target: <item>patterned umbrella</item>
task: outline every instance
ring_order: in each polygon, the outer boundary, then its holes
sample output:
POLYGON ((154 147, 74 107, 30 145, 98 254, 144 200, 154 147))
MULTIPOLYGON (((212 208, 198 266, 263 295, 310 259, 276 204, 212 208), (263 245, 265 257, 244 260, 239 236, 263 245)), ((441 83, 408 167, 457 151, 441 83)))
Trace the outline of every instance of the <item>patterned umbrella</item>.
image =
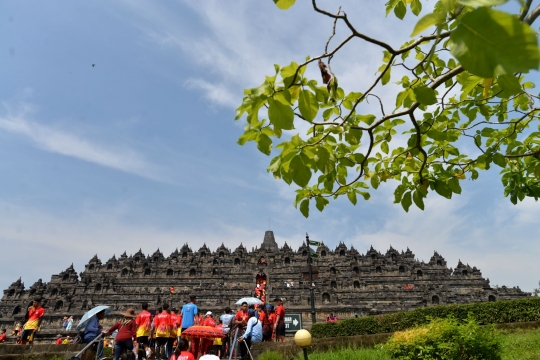
POLYGON ((222 330, 214 327, 208 326, 192 326, 182 332, 182 336, 190 337, 195 338, 209 339, 220 338, 226 337, 222 330))
POLYGON ((244 302, 245 302, 249 305, 256 305, 263 304, 263 302, 259 299, 255 297, 244 297, 246 298, 242 298, 236 302, 236 305, 240 305, 244 302))

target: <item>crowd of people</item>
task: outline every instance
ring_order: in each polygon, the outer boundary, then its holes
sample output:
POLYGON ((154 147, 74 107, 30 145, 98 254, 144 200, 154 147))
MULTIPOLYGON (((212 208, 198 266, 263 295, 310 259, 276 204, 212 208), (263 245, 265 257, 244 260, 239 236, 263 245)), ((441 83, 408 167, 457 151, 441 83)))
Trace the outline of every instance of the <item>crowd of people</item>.
MULTIPOLYGON (((141 311, 137 314, 134 309, 128 309, 122 314, 122 318, 106 331, 100 323, 107 316, 104 309, 89 319, 80 338, 83 343, 95 342, 95 350, 99 359, 103 357, 104 339, 114 333, 114 360, 128 359, 133 355, 135 359, 208 360, 217 360, 228 357, 231 352, 238 352, 242 358, 249 358, 252 343, 264 341, 276 341, 283 342, 285 337, 285 311, 282 300, 278 297, 274 300, 275 306, 262 304, 254 306, 245 302, 236 310, 226 307, 221 315, 215 318, 211 311, 201 312, 197 304, 197 296, 191 296, 189 301, 181 309, 165 304, 155 310, 150 309, 147 303, 141 304, 141 311), (219 336, 210 337, 190 335, 188 329, 194 326, 205 326, 216 330, 219 336)), ((18 343, 23 344, 31 344, 45 314, 40 299, 35 299, 28 309, 24 325, 18 329, 18 343)), ((70 330, 73 323, 73 317, 64 317, 62 325, 63 330, 70 330)), ((68 336, 64 339, 59 333, 55 344, 69 344, 75 341, 68 336)), ((6 340, 6 329, 0 331, 0 344, 6 340)))
MULTIPOLYGON (((142 303, 140 313, 136 314, 134 309, 129 309, 121 315, 124 317, 106 331, 99 323, 105 316, 105 311, 101 311, 87 323, 83 337, 83 342, 88 343, 99 337, 107 336, 117 331, 114 346, 114 360, 120 360, 123 353, 133 353, 137 359, 208 360, 217 360, 228 357, 230 353, 237 351, 242 358, 249 358, 251 343, 266 341, 284 341, 285 333, 285 310, 281 299, 275 299, 276 307, 268 305, 249 306, 245 301, 236 312, 228 307, 224 309, 223 314, 215 318, 211 311, 201 312, 197 304, 196 297, 192 296, 189 301, 179 310, 165 303, 155 311, 151 311, 146 303, 142 303), (219 336, 214 338, 189 335, 188 329, 194 326, 204 326, 216 329, 219 336)), ((101 358, 103 354, 103 341, 96 341, 97 357, 101 358)))

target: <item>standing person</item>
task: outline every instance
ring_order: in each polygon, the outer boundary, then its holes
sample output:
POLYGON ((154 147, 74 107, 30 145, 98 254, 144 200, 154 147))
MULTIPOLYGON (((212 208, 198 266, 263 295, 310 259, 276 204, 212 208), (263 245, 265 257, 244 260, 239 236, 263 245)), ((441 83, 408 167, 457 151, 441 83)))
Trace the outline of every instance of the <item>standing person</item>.
POLYGON ((194 355, 190 352, 188 350, 189 348, 189 344, 187 340, 183 339, 181 339, 178 344, 176 349, 174 353, 170 358, 170 360, 195 360, 195 359, 194 355))
MULTIPOLYGON (((211 347, 216 349, 216 355, 219 357, 217 358, 221 358, 221 354, 223 354, 222 349, 223 343, 222 338, 215 338, 213 341, 213 347, 211 347)), ((218 319, 218 324, 217 322, 216 328, 219 332, 223 333, 223 327, 221 319, 218 319)), ((208 351, 207 353, 209 354, 210 352, 208 351)))
MULTIPOLYGON (((205 315, 205 317, 200 325, 205 326, 215 327, 216 325, 215 321, 214 321, 212 312, 208 311, 205 315)), ((206 354, 206 353, 208 349, 212 344, 213 340, 209 339, 201 339, 201 353, 202 355, 206 354)))
POLYGON ((118 330, 115 341, 114 350, 114 360, 119 360, 122 353, 126 350, 130 352, 133 350, 133 344, 136 340, 137 329, 137 325, 135 320, 137 316, 134 309, 130 308, 122 314, 123 318, 117 322, 108 330, 103 332, 104 335, 112 334, 116 330, 118 330))
MULTIPOLYGON (((98 312, 95 316, 91 317, 85 327, 83 335, 83 343, 89 343, 101 334, 102 327, 99 322, 104 319, 105 315, 105 310, 101 310, 103 311, 98 312)), ((97 353, 97 358, 100 359, 103 357, 103 339, 100 339, 95 346, 97 353)))
POLYGON ((12 336, 16 336, 20 335, 21 330, 22 326, 20 322, 17 322, 14 327, 12 331, 12 336))
POLYGON ((173 346, 175 341, 177 337, 178 321, 177 309, 175 307, 171 307, 170 312, 170 331, 168 340, 167 345, 167 352, 168 356, 171 356, 173 352, 173 346))
POLYGON ((55 342, 56 345, 58 345, 62 344, 62 336, 63 335, 59 334, 58 333, 57 338, 55 342))
POLYGON ((163 309, 161 313, 156 315, 154 319, 154 325, 156 333, 156 356, 161 356, 161 348, 165 353, 167 360, 170 356, 167 352, 167 344, 170 333, 171 320, 168 312, 169 308, 169 304, 164 304, 161 309, 163 309))
POLYGON ((44 308, 40 304, 42 299, 35 298, 32 305, 28 308, 27 317, 27 321, 23 327, 23 331, 21 337, 21 344, 25 345, 27 341, 31 345, 35 334, 37 332, 42 320, 45 313, 44 308))
POLYGON ((225 314, 221 315, 220 319, 222 323, 223 329, 223 333, 225 334, 225 338, 222 340, 222 344, 221 355, 225 357, 228 356, 227 345, 230 341, 230 330, 233 325, 234 317, 230 308, 231 307, 226 307, 224 310, 225 314))
POLYGON ((66 330, 68 322, 68 317, 64 317, 62 323, 62 327, 64 331, 66 330))
POLYGON ((7 331, 6 329, 2 329, 0 333, 0 344, 4 344, 6 339, 6 331, 7 331))
POLYGON ((249 349, 250 349, 253 342, 261 342, 263 338, 262 327, 261 323, 257 317, 257 312, 254 310, 249 310, 249 319, 247 323, 245 332, 242 337, 238 340, 240 344, 240 348, 241 358, 245 359, 249 349))
POLYGON ((273 333, 275 334, 276 340, 278 342, 284 342, 285 334, 285 325, 284 320, 285 314, 285 310, 283 306, 283 302, 281 298, 277 298, 274 300, 276 304, 276 311, 275 309, 276 318, 273 329, 273 333))
POLYGON ((143 348, 146 354, 148 351, 149 339, 150 333, 152 326, 152 316, 148 309, 148 304, 144 302, 141 306, 141 311, 138 315, 135 321, 137 328, 136 337, 137 335, 137 341, 139 348, 143 348))
POLYGON ((326 319, 326 322, 337 322, 338 320, 337 316, 332 313, 331 314, 330 313, 326 319))
MULTIPOLYGON (((238 331, 238 338, 242 337, 245 331, 247 325, 247 321, 249 320, 248 306, 247 302, 243 302, 241 306, 238 310, 235 315, 234 323, 237 327, 238 331)), ((229 351, 233 351, 237 344, 232 343, 230 348, 229 351)), ((234 334, 232 334, 233 342, 234 340, 234 334)))
POLYGON ((70 331, 72 328, 73 323, 74 319, 73 321, 73 316, 70 316, 68 319, 66 329, 66 331, 70 331))
POLYGON ((190 298, 190 302, 184 305, 183 305, 181 313, 182 315, 182 323, 181 328, 182 332, 188 328, 194 325, 199 325, 198 312, 198 308, 196 304, 196 296, 192 295, 190 298))

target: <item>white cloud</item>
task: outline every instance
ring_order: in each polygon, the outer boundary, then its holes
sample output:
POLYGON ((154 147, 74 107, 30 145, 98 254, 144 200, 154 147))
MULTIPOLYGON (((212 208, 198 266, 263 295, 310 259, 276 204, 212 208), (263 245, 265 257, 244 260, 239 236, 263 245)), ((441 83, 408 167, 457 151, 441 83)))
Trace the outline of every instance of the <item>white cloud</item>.
POLYGON ((6 115, 0 117, 0 129, 7 132, 18 135, 30 141, 33 145, 42 150, 75 158, 110 168, 134 174, 157 181, 167 181, 160 176, 157 168, 145 160, 143 156, 134 150, 127 147, 105 145, 93 142, 86 139, 81 136, 43 125, 27 119, 29 113, 32 112, 32 106, 25 104, 19 106, 20 111, 16 114, 12 114, 7 104, 3 104, 8 110, 6 115))
POLYGON ((232 95, 232 91, 228 88, 222 83, 216 84, 200 79, 195 79, 193 78, 186 81, 186 87, 203 90, 206 98, 217 104, 233 108, 236 108, 239 104, 238 99, 232 95))

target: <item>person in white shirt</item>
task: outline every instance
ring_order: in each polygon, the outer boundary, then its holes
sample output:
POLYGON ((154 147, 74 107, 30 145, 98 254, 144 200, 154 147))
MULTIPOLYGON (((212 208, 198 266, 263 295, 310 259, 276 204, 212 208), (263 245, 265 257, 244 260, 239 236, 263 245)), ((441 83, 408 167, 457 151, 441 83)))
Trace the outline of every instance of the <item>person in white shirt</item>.
POLYGON ((199 360, 220 360, 220 358, 216 355, 217 351, 215 347, 213 346, 211 346, 207 351, 207 353, 199 358, 199 360))

